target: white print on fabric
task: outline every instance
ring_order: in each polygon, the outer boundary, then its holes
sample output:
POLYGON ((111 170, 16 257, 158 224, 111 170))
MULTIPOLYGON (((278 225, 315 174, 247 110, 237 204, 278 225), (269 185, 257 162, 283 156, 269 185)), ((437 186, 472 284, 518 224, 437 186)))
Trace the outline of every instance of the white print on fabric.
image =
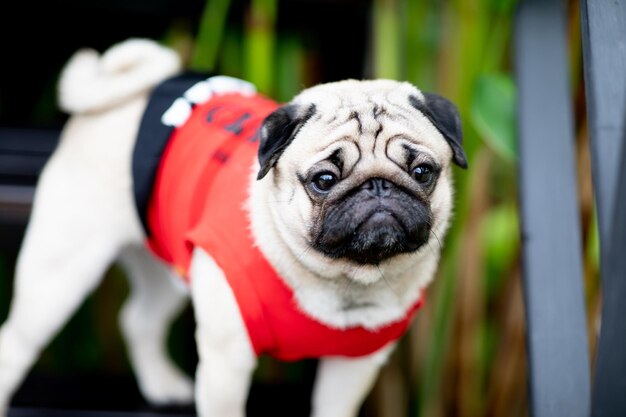
POLYGON ((248 82, 235 78, 227 76, 214 76, 195 84, 185 91, 182 98, 176 99, 168 109, 164 112, 160 122, 167 126, 176 127, 183 125, 191 115, 193 105, 204 103, 210 99, 215 94, 223 94, 232 92, 236 92, 248 97, 256 93, 256 89, 254 85, 248 82))

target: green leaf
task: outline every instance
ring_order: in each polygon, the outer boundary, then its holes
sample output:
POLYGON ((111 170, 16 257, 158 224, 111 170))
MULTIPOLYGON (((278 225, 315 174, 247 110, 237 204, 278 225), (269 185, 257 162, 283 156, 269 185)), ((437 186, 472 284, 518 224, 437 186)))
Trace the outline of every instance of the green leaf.
POLYGON ((222 37, 227 21, 228 12, 230 4, 230 0, 207 0, 204 11, 201 17, 199 31, 197 36, 195 48, 191 59, 190 68, 197 71, 210 71, 215 69, 216 59, 219 48, 222 42, 222 37))
POLYGON ((487 296, 490 298, 496 294, 502 280, 506 278, 506 275, 515 261, 520 247, 520 238, 518 212, 515 205, 507 203, 490 209, 481 221, 481 242, 485 259, 486 273, 487 296))
POLYGON ((276 24, 278 4, 278 0, 251 0, 249 8, 249 17, 246 21, 244 52, 244 78, 254 84, 261 93, 272 95, 275 93, 274 84, 274 75, 276 71, 275 64, 275 47, 277 35, 276 30, 276 24))
POLYGON ((275 83, 276 92, 275 97, 279 102, 285 102, 291 99, 305 83, 303 78, 305 62, 304 61, 304 48, 299 37, 292 35, 285 35, 277 38, 277 48, 276 67, 277 75, 275 83))
POLYGON ((400 18, 397 12, 398 5, 398 1, 394 0, 375 0, 372 5, 373 9, 374 45, 373 44, 374 67, 374 74, 375 78, 379 78, 400 79, 400 18))
POLYGON ((499 74, 489 74, 479 77, 474 87, 471 106, 471 122, 486 144, 497 154, 508 161, 515 161, 517 152, 515 128, 515 110, 516 93, 515 86, 510 76, 499 74))

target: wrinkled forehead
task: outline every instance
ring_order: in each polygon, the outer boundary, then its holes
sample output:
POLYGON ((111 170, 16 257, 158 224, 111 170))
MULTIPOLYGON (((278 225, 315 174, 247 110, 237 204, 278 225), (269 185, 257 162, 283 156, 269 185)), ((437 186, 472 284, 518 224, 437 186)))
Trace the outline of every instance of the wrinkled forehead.
POLYGON ((422 100, 422 93, 411 84, 388 80, 359 81, 350 80, 325 84, 305 90, 294 99, 293 103, 307 107, 315 105, 315 113, 302 128, 296 138, 301 147, 307 148, 308 152, 315 153, 323 151, 337 142, 355 142, 361 150, 374 147, 378 141, 386 141, 395 137, 402 137, 419 148, 423 145, 442 158, 450 158, 450 149, 442 135, 428 119, 410 103, 409 97, 414 96, 422 100))
POLYGON ((372 80, 366 81, 346 80, 337 82, 319 85, 305 90, 293 99, 293 103, 307 105, 314 104, 319 111, 326 113, 333 111, 362 111, 368 108, 379 107, 396 107, 400 110, 407 108, 409 96, 413 95, 422 100, 423 96, 418 89, 409 83, 390 80, 372 80))

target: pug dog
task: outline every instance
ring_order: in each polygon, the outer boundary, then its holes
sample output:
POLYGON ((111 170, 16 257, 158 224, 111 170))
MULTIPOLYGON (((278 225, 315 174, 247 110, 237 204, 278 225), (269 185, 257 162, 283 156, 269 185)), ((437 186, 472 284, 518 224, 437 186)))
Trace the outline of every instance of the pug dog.
POLYGON ((257 357, 268 354, 282 360, 320 359, 312 400, 313 417, 355 417, 377 374, 423 302, 425 289, 434 277, 453 206, 452 164, 467 168, 459 116, 454 104, 437 95, 425 93, 408 83, 389 80, 348 80, 308 87, 283 106, 256 93, 251 83, 223 76, 207 77, 181 73, 181 61, 173 51, 147 39, 133 39, 117 44, 101 55, 92 50, 81 50, 66 64, 59 82, 59 103, 71 116, 63 130, 60 143, 41 174, 28 227, 16 267, 15 288, 8 318, 0 330, 0 416, 6 416, 10 399, 41 351, 100 280, 107 267, 116 260, 127 269, 132 291, 120 314, 120 324, 140 390, 154 404, 194 402, 201 417, 242 417, 257 357), (165 342, 169 325, 190 297, 194 312, 199 361, 194 382, 177 368, 167 356, 165 342))

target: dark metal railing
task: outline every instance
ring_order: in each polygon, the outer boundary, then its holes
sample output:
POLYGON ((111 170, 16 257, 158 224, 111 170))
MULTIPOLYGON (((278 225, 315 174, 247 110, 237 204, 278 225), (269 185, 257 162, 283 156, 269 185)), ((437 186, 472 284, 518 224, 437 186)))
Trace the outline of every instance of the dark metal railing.
POLYGON ((597 352, 592 400, 592 416, 626 416, 626 206, 626 106, 626 2, 622 0, 617 1, 599 0, 580 0, 585 82, 593 173, 600 236, 602 289, 602 316, 599 342, 597 352))
POLYGON ((580 221, 577 207, 572 122, 565 38, 565 8, 561 0, 528 0, 520 3, 516 23, 516 67, 519 90, 520 176, 526 313, 528 320, 528 340, 530 379, 530 408, 532 416, 626 416, 626 250, 626 95, 626 1, 584 0, 580 1, 585 80, 594 185, 600 235, 603 308, 598 349, 594 359, 593 394, 590 382, 589 360, 581 264, 580 221))
POLYGON ((515 47, 515 65, 518 89, 519 170, 524 281, 530 378, 530 406, 533 417, 562 416, 587 416, 590 407, 589 390, 590 383, 583 284, 580 221, 577 196, 572 106, 567 65, 565 18, 563 3, 559 0, 531 0, 520 3, 516 18, 515 47))

